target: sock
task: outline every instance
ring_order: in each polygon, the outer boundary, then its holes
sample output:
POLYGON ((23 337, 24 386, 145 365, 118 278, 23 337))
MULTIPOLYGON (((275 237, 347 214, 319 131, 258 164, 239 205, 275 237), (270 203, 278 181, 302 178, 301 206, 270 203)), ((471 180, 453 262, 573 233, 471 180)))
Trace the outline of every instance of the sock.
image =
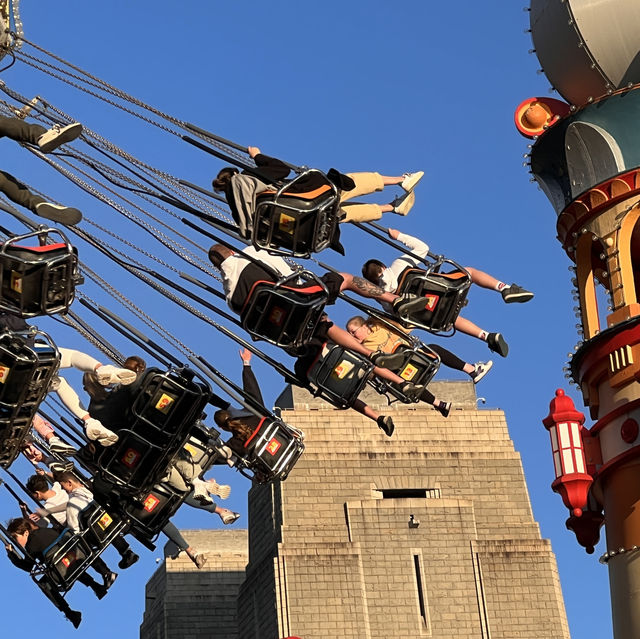
POLYGON ((483 330, 481 330, 477 337, 482 340, 485 341, 487 341, 489 333, 487 331, 483 330))
POLYGON ((499 292, 502 292, 503 289, 508 288, 510 287, 504 283, 500 281, 499 280, 495 287, 495 290, 499 292))

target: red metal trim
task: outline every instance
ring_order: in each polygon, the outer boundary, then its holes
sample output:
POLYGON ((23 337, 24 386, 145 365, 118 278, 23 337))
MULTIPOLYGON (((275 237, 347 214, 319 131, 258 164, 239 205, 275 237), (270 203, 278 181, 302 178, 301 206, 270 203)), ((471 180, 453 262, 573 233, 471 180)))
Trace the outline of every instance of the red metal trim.
POLYGON ((262 426, 267 417, 263 417, 252 434, 247 440, 244 444, 244 448, 247 448, 249 444, 257 434, 262 426))
POLYGON ((14 248, 34 252, 40 253, 45 252, 56 250, 63 248, 67 248, 68 245, 64 243, 58 243, 54 244, 50 244, 41 246, 25 246, 13 244, 8 247, 8 249, 14 248))
POLYGON ((609 423, 613 420, 625 414, 639 406, 640 406, 640 399, 636 399, 611 411, 606 415, 595 423, 589 430, 590 435, 594 435, 598 433, 609 423))
POLYGON ((627 450, 610 460, 600 468, 594 478, 601 478, 604 474, 609 472, 616 467, 629 460, 640 457, 640 444, 627 450))

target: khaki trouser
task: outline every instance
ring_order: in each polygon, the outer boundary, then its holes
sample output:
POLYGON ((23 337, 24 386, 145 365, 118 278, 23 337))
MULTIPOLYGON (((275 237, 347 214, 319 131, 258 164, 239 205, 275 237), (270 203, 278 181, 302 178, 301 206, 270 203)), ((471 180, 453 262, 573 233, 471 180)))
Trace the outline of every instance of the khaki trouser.
MULTIPOLYGON (((382 178, 379 173, 371 173, 364 172, 360 173, 348 173, 347 175, 353 179, 356 185, 354 189, 349 191, 343 191, 340 198, 341 204, 353 198, 383 190, 384 186, 382 178)), ((380 205, 376 204, 352 203, 349 202, 340 207, 345 216, 340 223, 349 222, 363 222, 377 220, 382 217, 382 211, 380 205)))

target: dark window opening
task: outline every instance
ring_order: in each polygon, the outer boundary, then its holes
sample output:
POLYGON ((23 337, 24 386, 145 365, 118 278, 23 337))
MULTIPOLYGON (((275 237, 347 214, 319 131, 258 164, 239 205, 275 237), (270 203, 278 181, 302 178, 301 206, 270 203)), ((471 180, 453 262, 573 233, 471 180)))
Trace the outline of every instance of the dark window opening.
POLYGON ((389 499, 424 498, 440 498, 440 489, 412 488, 401 488, 399 489, 380 489, 383 499, 389 499))
POLYGON ((422 577, 421 572, 420 559, 419 555, 413 555, 416 581, 418 596, 420 615, 425 626, 427 626, 427 618, 425 600, 423 590, 422 577))

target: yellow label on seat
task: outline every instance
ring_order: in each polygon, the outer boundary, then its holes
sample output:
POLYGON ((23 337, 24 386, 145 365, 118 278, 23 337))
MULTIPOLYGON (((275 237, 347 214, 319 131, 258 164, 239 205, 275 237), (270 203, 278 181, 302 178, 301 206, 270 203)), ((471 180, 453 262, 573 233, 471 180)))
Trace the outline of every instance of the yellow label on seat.
POLYGON ((18 293, 22 293, 22 283, 23 279, 20 273, 13 271, 11 271, 10 286, 12 290, 18 293))
POLYGON ((295 218, 291 216, 284 213, 281 213, 279 217, 279 223, 278 221, 279 230, 285 233, 289 234, 293 234, 295 229, 295 218))
POLYGON ((418 371, 416 367, 410 364, 407 364, 400 374, 400 377, 408 381, 412 380, 415 376, 418 371))
POLYGON ((8 376, 11 369, 8 367, 0 365, 0 383, 4 384, 6 381, 8 376))
POLYGON ((113 520, 109 514, 105 513, 97 522, 101 529, 105 530, 112 524, 113 520))
POLYGON ((346 360, 342 360, 334 370, 334 374, 336 375, 338 379, 342 379, 348 375, 352 371, 354 367, 353 363, 346 360))
POLYGON ((156 409, 161 412, 166 414, 168 411, 171 405, 176 399, 167 394, 163 393, 158 401, 155 406, 156 409))

